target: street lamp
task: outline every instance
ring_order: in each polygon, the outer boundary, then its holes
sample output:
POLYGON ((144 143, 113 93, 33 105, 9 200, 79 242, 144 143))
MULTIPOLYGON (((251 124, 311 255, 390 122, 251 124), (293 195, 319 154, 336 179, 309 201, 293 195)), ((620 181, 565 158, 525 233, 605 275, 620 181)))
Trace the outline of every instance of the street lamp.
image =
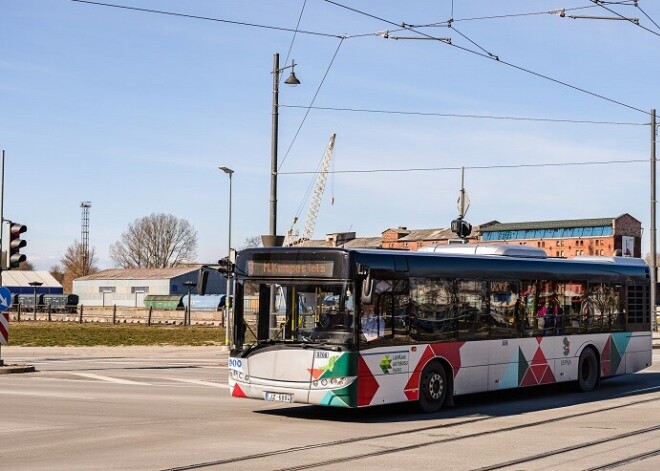
POLYGON ((229 179, 229 189, 228 232, 228 243, 227 266, 227 282, 226 287, 225 310, 225 343, 229 348, 230 338, 230 320, 229 309, 231 285, 230 281, 231 277, 230 269, 231 265, 231 246, 232 202, 232 176, 234 172, 232 169, 224 166, 220 166, 219 169, 228 175, 229 179))
POLYGON ((41 286, 42 286, 43 283, 38 281, 35 281, 27 283, 34 288, 34 319, 36 322, 37 318, 37 288, 41 286))
POLYGON ((191 325, 191 292, 192 288, 196 286, 198 284, 193 281, 186 281, 182 284, 187 287, 188 293, 188 301, 187 316, 185 312, 184 313, 184 326, 187 325, 191 325))
POLYGON ((287 69, 291 68, 291 75, 285 80, 285 84, 292 86, 300 85, 300 82, 295 75, 294 68, 296 64, 292 61, 291 65, 279 68, 279 54, 275 52, 273 63, 273 92, 272 115, 271 163, 271 184, 270 207, 270 229, 269 234, 273 239, 273 244, 277 233, 277 195, 278 133, 279 83, 280 73, 287 69))

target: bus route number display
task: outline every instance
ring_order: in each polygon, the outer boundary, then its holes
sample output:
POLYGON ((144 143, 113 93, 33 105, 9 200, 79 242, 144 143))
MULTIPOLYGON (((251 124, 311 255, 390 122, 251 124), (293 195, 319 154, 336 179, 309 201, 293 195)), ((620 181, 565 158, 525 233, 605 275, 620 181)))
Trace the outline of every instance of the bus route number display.
POLYGON ((287 262, 270 262, 248 261, 248 276, 283 277, 315 277, 330 278, 333 276, 334 262, 330 261, 309 261, 287 262))

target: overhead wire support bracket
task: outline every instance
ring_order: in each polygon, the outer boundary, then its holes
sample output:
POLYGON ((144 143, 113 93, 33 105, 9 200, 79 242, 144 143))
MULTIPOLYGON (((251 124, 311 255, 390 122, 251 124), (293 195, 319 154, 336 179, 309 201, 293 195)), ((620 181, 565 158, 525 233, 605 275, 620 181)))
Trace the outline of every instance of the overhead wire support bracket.
POLYGON ((396 36, 389 34, 389 31, 385 30, 377 34, 385 39, 402 40, 430 40, 443 42, 447 44, 452 44, 452 39, 449 37, 439 38, 441 37, 424 37, 414 36, 416 37, 410 36, 396 36))
POLYGON ((626 21, 634 23, 635 25, 639 25, 639 18, 617 17, 603 16, 581 15, 567 15, 564 8, 560 10, 552 11, 551 14, 555 14, 562 18, 581 19, 604 20, 626 21))

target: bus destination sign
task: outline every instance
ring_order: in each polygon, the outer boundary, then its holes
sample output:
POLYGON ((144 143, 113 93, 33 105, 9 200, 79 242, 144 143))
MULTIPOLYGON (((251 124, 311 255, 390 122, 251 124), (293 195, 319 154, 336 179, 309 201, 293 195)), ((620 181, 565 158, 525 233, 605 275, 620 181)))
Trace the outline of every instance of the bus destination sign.
POLYGON ((330 278, 333 276, 334 262, 330 261, 308 261, 286 262, 270 262, 248 261, 248 276, 283 277, 303 277, 330 278))

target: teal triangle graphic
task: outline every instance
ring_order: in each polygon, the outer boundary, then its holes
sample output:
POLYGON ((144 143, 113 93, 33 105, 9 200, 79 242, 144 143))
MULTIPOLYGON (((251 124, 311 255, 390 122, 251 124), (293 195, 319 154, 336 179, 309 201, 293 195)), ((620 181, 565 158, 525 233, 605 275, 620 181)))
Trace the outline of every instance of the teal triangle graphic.
POLYGON ((623 355, 629 343, 630 338, 629 334, 625 333, 617 333, 611 335, 612 339, 611 358, 611 374, 613 375, 617 374, 617 371, 620 365, 623 355), (621 338, 617 341, 617 337, 621 338))
MULTIPOLYGON (((631 336, 629 333, 621 332, 623 333, 615 333, 611 334, 612 341, 616 346, 616 348, 621 356, 626 352, 631 336)), ((614 369, 613 372, 614 374, 614 369)))

